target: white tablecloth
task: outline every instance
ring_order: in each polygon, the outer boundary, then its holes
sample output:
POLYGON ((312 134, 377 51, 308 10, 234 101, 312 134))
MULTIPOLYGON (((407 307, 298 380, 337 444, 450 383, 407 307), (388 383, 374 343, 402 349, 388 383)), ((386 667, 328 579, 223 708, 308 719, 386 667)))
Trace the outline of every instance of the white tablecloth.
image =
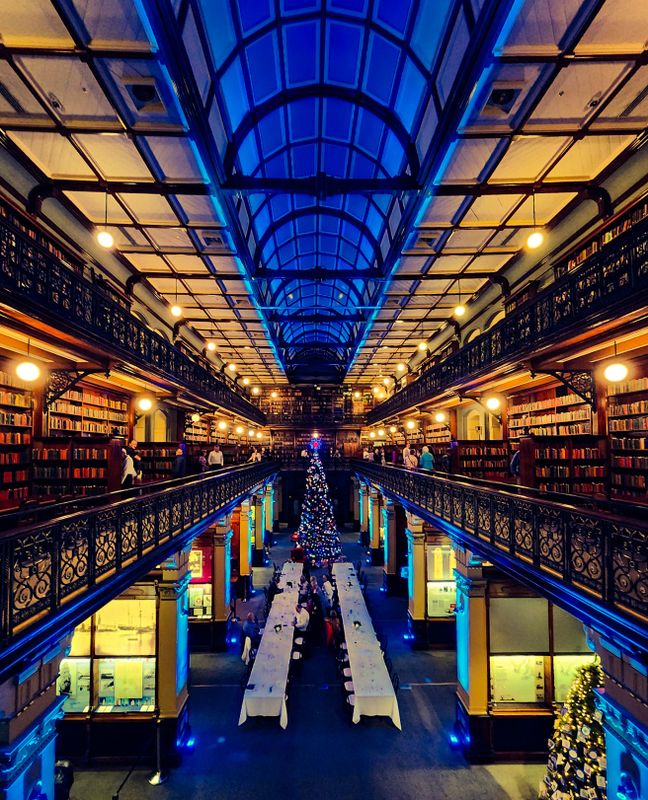
POLYGON ((279 716, 281 728, 286 728, 288 721, 285 694, 293 645, 295 608, 298 599, 299 579, 303 570, 303 565, 290 562, 285 562, 278 587, 284 590, 274 598, 254 664, 248 682, 248 687, 245 691, 239 721, 240 726, 249 716, 279 716), (274 626, 281 626, 280 630, 276 630, 274 626))
POLYGON ((371 716, 389 716, 398 729, 401 729, 399 709, 395 693, 353 565, 346 563, 337 563, 332 567, 336 581, 354 690, 355 699, 353 722, 358 723, 362 715, 371 716))

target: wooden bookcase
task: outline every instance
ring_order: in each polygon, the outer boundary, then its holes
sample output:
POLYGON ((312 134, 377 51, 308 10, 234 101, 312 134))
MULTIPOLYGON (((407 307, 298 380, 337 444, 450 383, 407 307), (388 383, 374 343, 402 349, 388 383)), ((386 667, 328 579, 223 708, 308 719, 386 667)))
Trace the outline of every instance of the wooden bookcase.
POLYGON ((47 414, 47 431, 50 436, 127 436, 128 420, 128 396, 106 392, 79 384, 79 387, 68 391, 52 404, 47 414))
POLYGON ((469 477, 500 481, 507 481, 511 479, 509 468, 509 447, 507 442, 500 440, 467 440, 458 442, 458 472, 469 477))
POLYGON ((58 499, 63 496, 75 496, 96 495, 118 490, 121 486, 122 439, 75 437, 63 439, 59 436, 35 438, 32 454, 33 469, 32 492, 35 499, 54 498, 58 499))
POLYGON ((4 370, 0 370, 0 468, 2 479, 0 486, 0 509, 17 506, 29 496, 33 417, 33 403, 31 390, 23 383, 4 370))
POLYGON ((648 377, 642 377, 609 387, 608 397, 608 429, 610 444, 610 492, 612 497, 644 503, 648 502, 648 377))

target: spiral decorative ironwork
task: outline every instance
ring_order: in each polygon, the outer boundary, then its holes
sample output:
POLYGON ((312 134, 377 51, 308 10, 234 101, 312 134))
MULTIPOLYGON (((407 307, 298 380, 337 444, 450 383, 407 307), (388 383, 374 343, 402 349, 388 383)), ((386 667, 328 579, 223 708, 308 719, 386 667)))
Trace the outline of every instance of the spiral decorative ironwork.
POLYGON ((492 553, 503 552, 553 580, 557 578, 572 589, 624 613, 631 612, 634 618, 648 619, 648 522, 627 520, 622 525, 616 516, 519 494, 514 487, 479 487, 459 476, 456 480, 391 466, 382 466, 366 461, 354 461, 353 468, 360 479, 374 483, 389 495, 402 501, 412 510, 447 522, 462 530, 467 537, 490 545, 492 553))

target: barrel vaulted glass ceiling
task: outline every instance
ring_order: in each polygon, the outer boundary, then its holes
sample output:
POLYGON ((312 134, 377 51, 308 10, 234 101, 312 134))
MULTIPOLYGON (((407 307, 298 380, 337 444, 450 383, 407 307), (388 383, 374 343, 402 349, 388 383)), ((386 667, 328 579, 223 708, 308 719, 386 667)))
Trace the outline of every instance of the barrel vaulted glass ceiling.
POLYGON ((171 304, 177 295, 187 324, 258 382, 305 381, 374 382, 411 356, 417 344, 448 324, 456 300, 476 297, 519 254, 533 221, 531 195, 535 191, 537 221, 545 226, 588 196, 588 189, 630 155, 648 121, 646 48, 648 8, 627 0, 155 0, 25 0, 5 7, 0 24, 0 122, 9 149, 30 166, 41 181, 40 199, 52 196, 73 204, 95 225, 103 221, 105 192, 117 251, 134 274, 171 304))

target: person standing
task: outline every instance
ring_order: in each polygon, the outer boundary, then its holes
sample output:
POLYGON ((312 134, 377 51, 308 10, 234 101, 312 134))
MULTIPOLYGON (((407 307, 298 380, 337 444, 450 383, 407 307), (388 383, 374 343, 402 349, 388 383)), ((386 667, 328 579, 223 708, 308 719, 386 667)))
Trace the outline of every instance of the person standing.
POLYGON ((126 447, 127 452, 132 459, 133 465, 135 472, 135 477, 142 477, 142 461, 141 456, 138 451, 138 440, 132 439, 126 447))
POLYGON ((185 453, 181 447, 178 447, 175 454, 175 458, 172 467, 172 477, 175 478, 184 477, 186 473, 186 457, 185 453))
POLYGON ((122 462, 121 487, 124 489, 132 488, 134 479, 137 474, 132 456, 128 451, 128 448, 122 448, 122 462))
POLYGON ((224 459, 223 454, 218 444, 214 444, 213 447, 208 456, 208 466, 213 469, 217 469, 223 467, 224 463, 224 459))
POLYGON ((417 467, 418 463, 418 458, 415 450, 408 448, 408 453, 404 460, 404 464, 407 469, 413 469, 417 467))
POLYGON ((422 450, 421 456, 419 462, 419 467, 424 470, 432 471, 434 467, 434 458, 428 447, 424 446, 422 450))
POLYGON ((411 452, 410 446, 408 441, 406 439, 405 444, 402 453, 403 464, 407 467, 407 463, 411 452))
POLYGON ((207 457, 205 451, 201 451, 198 458, 199 470, 201 474, 207 471, 208 465, 207 457))

